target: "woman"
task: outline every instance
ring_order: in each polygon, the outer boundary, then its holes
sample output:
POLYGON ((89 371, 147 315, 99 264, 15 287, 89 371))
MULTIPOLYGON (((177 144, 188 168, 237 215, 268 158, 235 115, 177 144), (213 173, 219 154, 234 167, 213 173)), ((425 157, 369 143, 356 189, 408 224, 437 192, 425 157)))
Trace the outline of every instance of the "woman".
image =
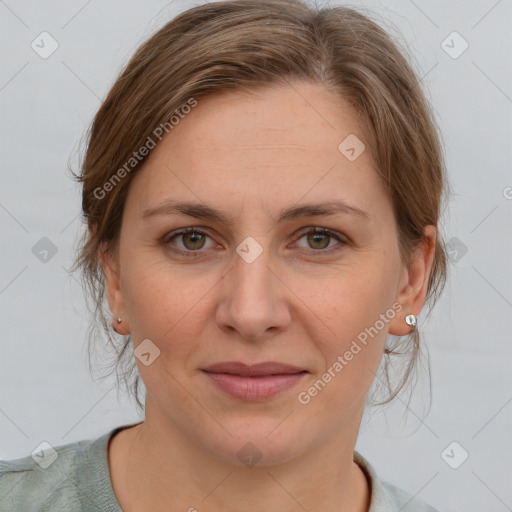
MULTIPOLYGON (((119 427, 95 440, 72 443, 35 456, 0 464, 1 510, 196 511, 266 510, 431 511, 435 509, 390 484, 380 481, 368 462, 354 448, 368 392, 383 358, 393 357, 393 349, 386 345, 388 334, 405 338, 412 357, 392 398, 406 382, 421 344, 416 319, 428 299, 433 303, 443 287, 446 271, 445 251, 436 229, 445 182, 438 133, 414 72, 385 32, 359 12, 342 7, 317 9, 299 1, 266 0, 256 3, 242 0, 211 3, 188 10, 167 24, 140 47, 110 91, 94 120, 79 182, 83 184, 83 210, 88 226, 77 262, 91 288, 100 322, 102 298, 107 295, 113 329, 124 338, 118 349, 120 369, 127 361, 136 366, 146 390, 144 422, 119 427)), ((136 374, 132 387, 137 401, 140 381, 136 374)), ((130 370, 118 372, 129 383, 130 370)))

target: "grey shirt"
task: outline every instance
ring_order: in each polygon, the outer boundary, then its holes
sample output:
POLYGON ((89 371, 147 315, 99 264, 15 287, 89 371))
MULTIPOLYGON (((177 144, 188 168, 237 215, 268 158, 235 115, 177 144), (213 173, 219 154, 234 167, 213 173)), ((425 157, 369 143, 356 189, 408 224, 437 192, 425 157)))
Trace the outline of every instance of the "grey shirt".
MULTIPOLYGON (((124 425, 116 428, 94 440, 85 440, 54 447, 55 453, 49 450, 10 461, 0 461, 0 512, 122 512, 111 485, 108 463, 108 441, 116 432, 133 425, 124 425)), ((380 481, 371 465, 356 451, 353 458, 366 474, 371 490, 371 504, 368 512, 439 512, 393 485, 380 481)))

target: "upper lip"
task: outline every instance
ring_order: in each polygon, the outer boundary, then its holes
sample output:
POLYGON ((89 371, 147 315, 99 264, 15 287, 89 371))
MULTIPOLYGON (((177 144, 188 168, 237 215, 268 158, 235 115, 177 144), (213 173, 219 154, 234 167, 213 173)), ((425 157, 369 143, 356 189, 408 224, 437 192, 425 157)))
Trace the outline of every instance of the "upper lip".
POLYGON ((229 361, 214 364, 202 369, 205 371, 213 373, 224 373, 243 376, 260 376, 286 374, 293 374, 307 371, 302 368, 278 362, 266 362, 250 365, 240 362, 229 361))

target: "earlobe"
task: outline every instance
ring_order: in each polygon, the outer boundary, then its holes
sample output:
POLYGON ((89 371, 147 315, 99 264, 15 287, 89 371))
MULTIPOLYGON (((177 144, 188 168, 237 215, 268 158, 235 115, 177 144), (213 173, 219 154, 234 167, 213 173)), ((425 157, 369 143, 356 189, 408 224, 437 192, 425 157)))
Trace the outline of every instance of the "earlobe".
POLYGON ((428 284, 434 259, 436 243, 436 227, 432 225, 428 225, 424 229, 425 238, 414 252, 412 259, 408 268, 404 269, 401 278, 397 300, 402 306, 399 314, 390 322, 389 334, 399 336, 403 336, 411 333, 416 327, 416 319, 424 305, 428 288, 428 284))
POLYGON ((101 265, 105 278, 105 290, 110 309, 112 313, 112 327, 117 334, 126 335, 130 333, 129 323, 125 311, 125 303, 120 280, 119 265, 117 255, 105 249, 105 246, 102 245, 99 256, 101 265))
POLYGON ((123 321, 123 317, 118 317, 117 319, 113 318, 112 323, 112 327, 115 332, 121 335, 126 335, 130 334, 130 330, 128 324, 127 326, 127 321, 122 327, 121 325, 123 321))

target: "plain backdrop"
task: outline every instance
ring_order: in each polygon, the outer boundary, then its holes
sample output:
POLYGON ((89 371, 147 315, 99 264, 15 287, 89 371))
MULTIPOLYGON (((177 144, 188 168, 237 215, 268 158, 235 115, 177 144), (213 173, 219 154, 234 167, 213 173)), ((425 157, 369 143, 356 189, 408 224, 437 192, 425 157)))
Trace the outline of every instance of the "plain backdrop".
MULTIPOLYGON (((430 356, 432 375, 432 407, 426 417, 428 380, 425 373, 409 406, 402 397, 389 406, 369 409, 363 419, 357 449, 374 465, 380 477, 401 487, 443 511, 512 511, 512 338, 512 174, 511 169, 512 101, 511 42, 512 2, 508 0, 454 1, 401 0, 393 2, 366 1, 349 4, 375 13, 376 19, 410 50, 441 129, 446 150, 446 161, 453 193, 443 218, 443 233, 451 248, 450 276, 444 295, 426 323, 419 322, 430 356)), ((95 382, 88 373, 84 352, 85 334, 89 319, 79 281, 68 273, 81 229, 79 188, 69 178, 68 161, 77 169, 77 144, 123 65, 143 40, 179 12, 193 5, 185 2, 92 0, 62 1, 0 1, 1 62, 0 89, 1 119, 1 171, 0 208, 2 264, 0 268, 1 347, 0 356, 0 460, 26 456, 43 440, 55 446, 82 439, 95 438, 114 427, 139 420, 132 402, 122 395, 118 399, 113 380, 95 382), (57 43, 57 49, 45 59, 30 46, 44 36, 46 52, 57 43), (50 252, 41 258, 41 246, 50 252)))

